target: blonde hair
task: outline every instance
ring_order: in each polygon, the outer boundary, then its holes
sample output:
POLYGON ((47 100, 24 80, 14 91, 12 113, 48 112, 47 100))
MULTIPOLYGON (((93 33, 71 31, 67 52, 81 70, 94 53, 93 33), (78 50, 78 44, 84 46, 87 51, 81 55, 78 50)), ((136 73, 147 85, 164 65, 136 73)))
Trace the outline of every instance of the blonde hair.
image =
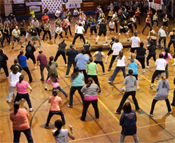
POLYGON ((161 72, 161 77, 164 82, 166 79, 165 72, 163 72, 162 74, 161 72))
POLYGON ((131 57, 130 61, 133 62, 136 56, 134 53, 131 53, 131 57))

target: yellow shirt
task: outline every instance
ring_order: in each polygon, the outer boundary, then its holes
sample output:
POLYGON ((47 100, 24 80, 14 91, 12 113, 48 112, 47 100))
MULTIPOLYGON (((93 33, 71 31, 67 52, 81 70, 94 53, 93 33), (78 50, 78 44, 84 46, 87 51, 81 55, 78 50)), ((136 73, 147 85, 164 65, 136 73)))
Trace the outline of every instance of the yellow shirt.
POLYGON ((30 11, 30 14, 34 16, 32 17, 35 18, 35 12, 34 11, 30 11))

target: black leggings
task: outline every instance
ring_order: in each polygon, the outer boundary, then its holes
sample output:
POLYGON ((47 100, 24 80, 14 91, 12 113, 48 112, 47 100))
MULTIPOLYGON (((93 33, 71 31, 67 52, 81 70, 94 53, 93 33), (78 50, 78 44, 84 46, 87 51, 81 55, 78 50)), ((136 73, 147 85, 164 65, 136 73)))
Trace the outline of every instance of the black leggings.
POLYGON ((154 83, 155 78, 160 74, 163 72, 165 72, 165 70, 156 70, 153 74, 151 83, 154 83))
POLYGON ((150 32, 152 29, 152 28, 151 24, 145 24, 143 30, 142 29, 142 34, 143 34, 146 27, 149 26, 150 28, 150 32))
POLYGON ((86 70, 80 70, 78 71, 83 72, 86 85, 88 83, 88 79, 87 75, 86 70))
MULTIPOLYGON (((153 99, 151 109, 150 114, 154 114, 153 113, 155 105, 158 100, 153 99)), ((169 99, 165 99, 165 100, 168 110, 169 113, 171 110, 169 99)))
POLYGON ((145 69, 145 57, 140 57, 136 56, 136 59, 141 63, 142 67, 142 69, 145 69))
POLYGON ((113 55, 111 59, 111 60, 108 70, 111 70, 111 68, 113 64, 114 61, 118 55, 113 55))
POLYGON ((102 68, 104 74, 105 70, 104 66, 103 61, 93 61, 97 64, 100 64, 102 68))
POLYGON ((14 104, 16 101, 19 101, 23 98, 27 101, 29 108, 32 108, 31 101, 29 97, 29 94, 28 93, 24 94, 17 93, 17 94, 14 100, 14 104))
POLYGON ((29 82, 32 82, 32 77, 30 72, 28 68, 29 67, 22 67, 24 71, 28 74, 29 80, 29 82))
POLYGON ((49 113, 47 119, 46 125, 48 126, 50 121, 52 117, 52 116, 56 114, 56 115, 60 115, 64 126, 66 122, 65 121, 64 115, 62 111, 60 110, 58 111, 49 111, 49 113))
POLYGON ((112 51, 114 50, 110 49, 107 55, 108 56, 109 56, 114 52, 112 51))
POLYGON ((8 69, 6 64, 2 64, 0 68, 0 69, 3 68, 7 78, 9 75, 8 69))
POLYGON ((8 34, 4 34, 3 37, 2 41, 2 45, 3 45, 5 38, 10 45, 10 35, 8 34))
POLYGON ((85 39, 83 35, 84 34, 76 34, 73 40, 72 44, 74 45, 77 38, 79 37, 83 39, 84 45, 85 43, 85 39))
POLYGON ((155 63, 156 59, 156 54, 149 54, 147 57, 147 66, 149 66, 149 60, 152 56, 155 63))
POLYGON ((36 62, 34 54, 27 54, 26 52, 25 56, 26 56, 28 60, 29 58, 34 62, 32 63, 36 64, 36 62))
POLYGON ((56 39, 58 35, 62 38, 63 38, 62 33, 62 32, 59 34, 55 33, 55 39, 56 39))
POLYGON ((88 75, 88 79, 90 76, 99 87, 99 94, 101 91, 100 84, 99 83, 97 75, 88 75))
POLYGON ((128 92, 125 92, 123 97, 117 110, 116 111, 120 113, 122 109, 123 105, 128 97, 131 95, 132 97, 132 99, 134 102, 136 110, 139 110, 140 109, 137 101, 136 96, 135 98, 136 91, 132 91, 128 92))
POLYGON ((90 51, 86 51, 86 55, 87 53, 91 58, 92 56, 91 54, 90 51))
POLYGON ((173 96, 173 100, 171 104, 171 105, 175 106, 175 88, 173 93, 174 95, 173 96))
POLYGON ((57 51, 54 61, 57 61, 57 59, 61 54, 63 58, 66 65, 66 60, 65 51, 57 51))
POLYGON ((51 39, 51 34, 50 30, 48 31, 44 30, 44 34, 42 40, 44 41, 45 36, 48 32, 49 36, 50 41, 51 39))
POLYGON ((170 39, 168 46, 169 51, 170 51, 170 47, 172 43, 174 47, 174 54, 175 52, 175 41, 171 40, 170 39))

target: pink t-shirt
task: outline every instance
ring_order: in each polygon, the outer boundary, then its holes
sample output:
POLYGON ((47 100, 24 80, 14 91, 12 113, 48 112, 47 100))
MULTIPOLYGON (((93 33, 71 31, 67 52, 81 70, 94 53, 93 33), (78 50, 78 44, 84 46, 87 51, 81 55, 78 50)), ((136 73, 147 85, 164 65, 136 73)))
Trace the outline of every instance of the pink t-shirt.
POLYGON ((53 82, 50 77, 49 77, 46 83, 49 83, 51 80, 52 87, 55 88, 59 87, 60 85, 59 84, 59 80, 57 78, 57 82, 53 82))
POLYGON ((56 96, 51 96, 50 95, 49 100, 51 104, 50 111, 59 111, 60 109, 60 107, 59 106, 62 100, 60 97, 56 96))
POLYGON ((17 88, 17 92, 21 94, 24 94, 28 93, 27 89, 29 85, 29 83, 25 81, 21 81, 21 83, 17 82, 16 86, 17 88))
MULTIPOLYGON (((168 53, 168 57, 165 59, 167 64, 168 64, 168 61, 172 58, 170 53, 168 53)), ((162 52, 162 53, 164 57, 166 53, 164 52, 162 52)))
POLYGON ((15 115, 13 110, 10 114, 10 119, 13 123, 13 130, 20 131, 25 130, 30 128, 28 122, 28 113, 26 109, 21 108, 20 107, 15 115))

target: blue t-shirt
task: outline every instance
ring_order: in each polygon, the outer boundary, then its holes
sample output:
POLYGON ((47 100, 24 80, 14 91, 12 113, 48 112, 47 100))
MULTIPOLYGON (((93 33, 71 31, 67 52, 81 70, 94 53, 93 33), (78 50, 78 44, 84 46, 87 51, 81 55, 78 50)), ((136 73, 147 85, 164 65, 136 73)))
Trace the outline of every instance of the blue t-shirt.
POLYGON ((133 70, 133 75, 138 75, 138 68, 136 62, 135 64, 135 59, 133 62, 128 65, 128 68, 133 70))
POLYGON ((121 17, 124 18, 123 16, 124 14, 126 18, 127 16, 127 12, 125 11, 123 11, 121 17))
POLYGON ((77 66, 79 69, 80 70, 86 70, 86 65, 89 60, 89 57, 86 55, 81 53, 79 54, 75 57, 75 61, 77 66))
MULTIPOLYGON (((96 29, 96 26, 92 26, 92 27, 89 28, 93 30, 96 29)), ((94 22, 91 22, 91 25, 98 25, 97 24, 97 23, 96 21, 95 24, 94 23, 94 22)))
POLYGON ((26 64, 27 57, 25 56, 21 56, 18 58, 19 64, 20 64, 22 68, 27 67, 27 62, 26 64))
POLYGON ((83 81, 84 75, 83 74, 79 72, 78 76, 74 79, 73 78, 72 85, 74 87, 83 86, 83 81))
POLYGON ((69 49, 69 51, 68 49, 66 54, 68 57, 68 61, 74 61, 75 58, 78 53, 78 51, 74 49, 73 50, 69 49))

